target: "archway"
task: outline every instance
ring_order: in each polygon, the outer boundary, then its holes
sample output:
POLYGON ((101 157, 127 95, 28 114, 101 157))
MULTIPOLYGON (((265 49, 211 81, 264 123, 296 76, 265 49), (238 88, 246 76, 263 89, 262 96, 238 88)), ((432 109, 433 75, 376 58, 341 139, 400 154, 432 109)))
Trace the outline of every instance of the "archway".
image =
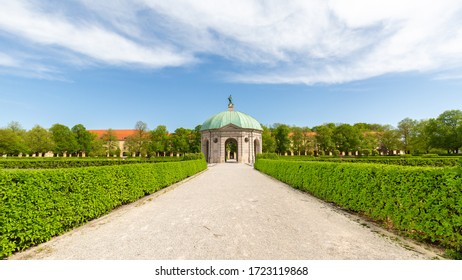
POLYGON ((238 162, 238 143, 236 139, 232 138, 228 138, 225 142, 225 162, 238 162))

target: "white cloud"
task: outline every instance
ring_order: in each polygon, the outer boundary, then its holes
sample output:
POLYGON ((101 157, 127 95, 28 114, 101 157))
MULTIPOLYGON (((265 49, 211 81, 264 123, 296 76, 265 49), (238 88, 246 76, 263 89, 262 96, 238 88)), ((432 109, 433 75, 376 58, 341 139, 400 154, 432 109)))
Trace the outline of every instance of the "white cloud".
POLYGON ((198 52, 207 51, 227 57, 250 63, 283 62, 290 62, 292 54, 312 57, 316 58, 337 55, 341 55, 334 43, 341 41, 345 43, 344 50, 353 51, 359 47, 357 43, 348 41, 350 34, 340 32, 341 27, 330 20, 327 6, 324 1, 292 1, 288 2, 274 1, 194 1, 153 1, 145 0, 146 5, 170 19, 171 23, 170 30, 182 30, 180 39, 195 47, 198 52))
POLYGON ((38 61, 35 57, 25 54, 17 52, 13 52, 12 54, 4 54, 0 53, 0 75, 11 75, 24 77, 38 79, 56 80, 63 81, 70 81, 66 78, 62 74, 57 68, 56 70, 53 66, 49 66, 38 61))
POLYGON ((329 5, 330 11, 335 17, 338 24, 324 32, 338 34, 337 41, 329 40, 325 49, 335 49, 339 51, 331 56, 332 60, 325 56, 321 58, 318 64, 313 67, 310 63, 313 58, 308 52, 305 60, 299 61, 298 67, 272 71, 259 71, 256 75, 250 72, 236 75, 233 78, 239 81, 261 83, 303 83, 307 84, 322 83, 340 83, 364 79, 385 74, 413 71, 423 72, 436 70, 447 67, 460 68, 462 64, 462 34, 460 28, 462 22, 460 1, 388 1, 381 5, 374 1, 331 1, 329 5), (344 29, 340 27, 343 23, 344 29))
POLYGON ((111 64, 136 64, 154 68, 170 66, 177 66, 192 62, 193 58, 189 55, 175 51, 168 46, 144 46, 91 22, 86 21, 85 19, 72 22, 56 13, 43 12, 37 7, 27 2, 21 1, 8 1, 7 3, 3 3, 0 12, 0 28, 10 33, 23 38, 32 42, 44 45, 66 48, 74 52, 82 54, 96 60, 111 64))
POLYGON ((462 80, 462 73, 458 72, 460 73, 455 72, 457 73, 443 74, 438 74, 435 78, 435 80, 462 80))
POLYGON ((0 53, 0 66, 7 67, 15 67, 19 65, 19 62, 14 58, 6 54, 2 53, 0 53))
POLYGON ((408 0, 404 1, 392 0, 375 1, 361 0, 323 0, 263 1, 237 0, 233 1, 179 0, 128 0, 100 1, 80 0, 82 12, 77 15, 58 9, 39 7, 25 1, 10 1, 2 6, 0 13, 0 29, 35 43, 47 46, 64 48, 103 63, 119 65, 129 64, 155 68, 170 66, 181 66, 196 62, 204 55, 221 56, 230 62, 228 79, 235 81, 254 83, 341 83, 388 74, 413 71, 434 73, 450 69, 460 69, 462 65, 462 3, 458 0, 408 0))

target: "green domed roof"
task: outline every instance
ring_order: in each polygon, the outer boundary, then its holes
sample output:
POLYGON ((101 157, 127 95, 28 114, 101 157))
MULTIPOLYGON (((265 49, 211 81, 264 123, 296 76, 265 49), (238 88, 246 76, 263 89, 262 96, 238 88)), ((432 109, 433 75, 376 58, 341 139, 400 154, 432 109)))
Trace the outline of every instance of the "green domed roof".
POLYGON ((260 124, 257 120, 250 116, 244 113, 236 111, 225 111, 217 114, 209 118, 202 124, 201 131, 205 130, 214 129, 218 129, 223 127, 229 124, 233 124, 239 127, 248 129, 263 130, 260 124))

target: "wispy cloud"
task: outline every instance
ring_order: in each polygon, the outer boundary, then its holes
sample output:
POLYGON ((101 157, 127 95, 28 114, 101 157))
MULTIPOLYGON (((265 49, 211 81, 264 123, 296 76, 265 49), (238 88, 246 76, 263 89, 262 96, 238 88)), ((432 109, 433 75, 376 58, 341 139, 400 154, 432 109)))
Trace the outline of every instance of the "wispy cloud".
POLYGON ((64 81, 68 81, 70 80, 64 77, 62 72, 53 66, 42 63, 39 58, 35 57, 35 56, 16 51, 12 51, 10 54, 0 53, 0 75, 11 75, 39 79, 55 80, 64 81))
POLYGON ((155 68, 184 65, 194 60, 192 56, 175 50, 171 46, 165 45, 148 47, 120 35, 113 31, 108 30, 96 23, 85 18, 72 21, 57 12, 41 10, 41 7, 25 1, 8 1, 2 4, 0 15, 0 28, 9 33, 37 44, 52 47, 64 48, 76 53, 83 55, 90 59, 109 64, 135 64, 155 68))
MULTIPOLYGON (((3 2, 0 14, 0 29, 17 39, 48 48, 68 50, 71 54, 61 56, 65 63, 73 64, 71 57, 88 63, 155 68, 179 67, 196 63, 204 56, 219 56, 230 62, 227 78, 232 81, 251 83, 288 83, 292 84, 341 83, 365 79, 391 73, 443 71, 447 69, 460 69, 462 65, 462 3, 458 0, 409 0, 405 1, 391 0, 377 1, 359 0, 263 1, 237 0, 233 1, 179 0, 164 1, 158 0, 77 1, 78 12, 61 3, 59 8, 41 5, 23 0, 3 2)), ((14 63, 15 57, 0 57, 0 65, 14 63)))
POLYGON ((3 53, 0 53, 0 66, 7 67, 15 67, 19 65, 19 62, 13 57, 3 53))
POLYGON ((433 79, 438 80, 461 80, 462 82, 462 73, 451 73, 449 74, 439 74, 433 79))

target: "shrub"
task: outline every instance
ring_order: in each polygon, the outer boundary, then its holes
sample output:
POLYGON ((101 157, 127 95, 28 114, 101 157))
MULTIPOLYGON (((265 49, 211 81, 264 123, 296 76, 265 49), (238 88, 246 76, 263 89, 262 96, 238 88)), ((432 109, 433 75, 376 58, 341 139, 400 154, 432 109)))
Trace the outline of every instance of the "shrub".
POLYGON ((424 154, 420 156, 423 158, 432 158, 439 157, 439 155, 437 154, 432 154, 428 153, 430 154, 424 154))
POLYGON ((207 165, 204 160, 193 160, 189 161, 149 164, 151 163, 96 167, 36 170, 0 170, 0 196, 1 200, 0 223, 0 259, 14 252, 48 240, 53 237, 108 212, 118 206, 134 201, 147 194, 152 193, 205 169, 207 165))
POLYGON ((430 158, 412 157, 390 156, 366 157, 344 157, 340 158, 336 157, 330 157, 326 156, 322 157, 296 156, 290 157, 282 156, 278 159, 289 161, 311 161, 316 160, 321 161, 340 162, 363 163, 375 163, 392 165, 413 166, 445 167, 451 167, 458 166, 460 157, 446 157, 430 158))
POLYGON ((292 186, 308 192, 324 200, 335 203, 347 209, 362 213, 370 217, 384 222, 388 225, 416 239, 437 243, 462 253, 462 180, 459 168, 410 167, 387 165, 358 163, 354 164, 311 161, 301 162, 266 160, 257 160, 255 168, 292 186))
POLYGON ((361 150, 361 155, 364 156, 369 156, 371 153, 372 152, 368 149, 365 149, 361 150))
POLYGON ((256 155, 256 159, 277 159, 280 157, 275 153, 261 153, 256 155))
POLYGON ((202 159, 204 160, 205 158, 203 153, 186 153, 183 158, 183 160, 195 160, 202 159))
POLYGON ((167 162, 203 159, 202 153, 198 153, 196 154, 187 154, 183 157, 154 157, 148 158, 140 157, 128 158, 124 159, 118 158, 24 158, 4 159, 0 159, 0 168, 13 169, 43 169, 66 168, 100 166, 134 164, 152 162, 150 163, 167 162))
POLYGON ((400 154, 399 156, 403 158, 410 158, 414 156, 411 154, 400 154))
POLYGON ((37 159, 19 159, 15 158, 17 159, 0 160, 0 168, 17 169, 42 169, 63 168, 84 167, 95 166, 118 165, 123 164, 138 163, 135 161, 124 160, 118 159, 71 159, 73 158, 65 159, 59 158, 37 159))

